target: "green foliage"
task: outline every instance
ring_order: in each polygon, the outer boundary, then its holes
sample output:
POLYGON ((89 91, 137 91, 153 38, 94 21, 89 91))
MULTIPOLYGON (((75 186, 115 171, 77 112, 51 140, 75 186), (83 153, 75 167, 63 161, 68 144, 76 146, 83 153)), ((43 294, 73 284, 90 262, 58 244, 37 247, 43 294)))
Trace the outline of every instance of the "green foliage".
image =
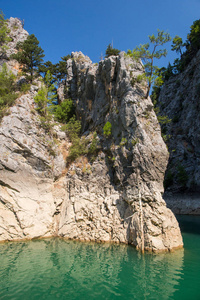
POLYGON ((68 72, 67 73, 67 68, 66 64, 67 60, 68 60, 72 57, 70 55, 66 55, 68 56, 61 57, 61 61, 58 61, 60 62, 56 65, 57 71, 57 80, 60 81, 64 79, 65 80, 67 76, 68 72))
POLYGON ((7 70, 6 64, 4 64, 0 73, 0 122, 3 117, 8 112, 8 108, 14 104, 14 102, 18 95, 16 92, 15 77, 12 73, 7 70))
MULTIPOLYGON (((178 58, 175 59, 173 64, 172 69, 169 75, 171 75, 169 77, 173 76, 182 72, 196 54, 197 52, 200 48, 200 19, 195 21, 194 21, 193 25, 190 28, 190 32, 187 36, 185 43, 183 43, 182 38, 178 36, 175 36, 173 40, 172 46, 172 51, 175 51, 180 54, 180 59, 178 58), (185 52, 183 52, 182 48, 186 48, 185 52)), ((170 78, 165 78, 165 80, 169 79, 170 78)))
POLYGON ((22 94, 26 94, 30 89, 31 85, 26 83, 24 83, 20 85, 20 91, 22 94))
POLYGON ((26 77, 28 81, 33 82, 34 78, 38 77, 39 75, 39 68, 41 64, 43 61, 44 54, 42 53, 44 52, 40 46, 39 48, 39 42, 35 36, 36 35, 32 34, 28 36, 28 38, 23 42, 18 42, 17 47, 18 52, 17 54, 13 54, 11 57, 17 60, 22 67, 22 70, 26 77))
POLYGON ((12 40, 9 36, 9 33, 10 31, 7 25, 7 21, 4 19, 4 15, 1 9, 0 12, 0 55, 4 54, 7 48, 8 50, 8 47, 6 46, 8 42, 10 42, 12 40))
POLYGON ((114 49, 110 43, 107 47, 105 54, 105 58, 107 58, 111 56, 118 56, 120 52, 121 51, 115 48, 114 49))
POLYGON ((67 161, 68 163, 83 155, 87 154, 87 147, 88 141, 84 138, 81 139, 79 135, 80 135, 81 127, 81 122, 77 120, 76 119, 74 115, 66 125, 66 132, 72 143, 72 144, 69 150, 69 154, 67 158, 67 161))
POLYGON ((81 130, 81 123, 78 119, 77 121, 75 116, 73 116, 66 125, 65 127, 67 134, 71 141, 72 142, 77 138, 79 137, 81 130))
POLYGON ((175 52, 180 53, 181 56, 182 54, 182 49, 184 46, 182 39, 182 38, 176 35, 173 40, 173 42, 171 46, 171 50, 173 51, 177 51, 175 52))
POLYGON ((103 133, 106 138, 108 138, 111 134, 112 130, 112 126, 110 122, 109 121, 107 122, 106 123, 103 128, 103 133))
POLYGON ((168 143, 169 139, 170 141, 171 135, 164 134, 162 131, 161 135, 165 143, 168 143))
POLYGON ((121 147, 126 145, 127 143, 127 139, 126 138, 122 138, 120 144, 119 144, 121 147))
POLYGON ((53 77, 49 70, 48 70, 44 79, 44 82, 46 86, 47 90, 47 95, 48 103, 51 104, 52 104, 52 102, 57 100, 56 89, 53 83, 52 84, 53 80, 53 77))
POLYGON ((144 64, 145 70, 146 79, 148 83, 148 88, 147 92, 146 97, 148 97, 152 84, 154 83, 158 76, 158 67, 154 65, 154 61, 155 59, 159 59, 164 56, 164 58, 167 54, 167 50, 165 49, 161 49, 157 50, 158 48, 171 40, 171 38, 169 34, 159 30, 158 29, 157 36, 153 35, 149 36, 150 43, 144 44, 136 47, 136 48, 132 50, 134 51, 128 50, 127 54, 132 57, 137 61, 140 59, 142 60, 144 64))
POLYGON ((69 150, 69 154, 67 158, 67 163, 69 163, 77 159, 78 157, 83 156, 88 156, 90 160, 90 161, 94 161, 99 150, 99 142, 97 137, 97 133, 95 131, 93 134, 92 140, 87 139, 84 137, 80 138, 81 124, 81 123, 78 119, 77 121, 74 115, 65 126, 65 130, 72 143, 69 150))
POLYGON ((55 88, 53 84, 51 84, 52 76, 48 70, 44 80, 45 84, 43 84, 41 88, 38 92, 34 99, 37 105, 37 109, 40 114, 44 117, 46 117, 49 113, 51 106, 50 106, 52 103, 56 98, 55 92, 55 88))
POLYGON ((44 80, 45 82, 40 89, 37 94, 34 98, 36 105, 37 103, 37 107, 36 109, 39 113, 41 115, 40 119, 41 123, 41 125, 45 130, 46 131, 51 133, 51 128, 52 126, 50 122, 51 122, 52 118, 52 103, 56 98, 55 91, 54 93, 55 88, 53 84, 51 84, 52 76, 48 70, 44 80))
POLYGON ((136 81, 135 77, 132 77, 130 82, 132 87, 134 87, 136 83, 136 81))
POLYGON ((185 169, 182 165, 179 164, 177 170, 177 178, 180 184, 181 183, 185 188, 188 180, 188 176, 187 173, 185 169))
POLYGON ((167 115, 157 115, 157 118, 160 124, 163 125, 167 124, 171 122, 171 118, 170 120, 167 115))
POLYGON ((50 61, 48 61, 43 64, 39 65, 38 69, 39 73, 41 73, 45 79, 46 76, 48 71, 50 72, 51 75, 52 73, 52 82, 51 82, 52 84, 56 82, 56 77, 55 79, 57 72, 57 68, 55 64, 51 64, 53 63, 50 61))
POLYGON ((72 118, 75 113, 75 108, 72 100, 70 99, 68 99, 64 101, 59 105, 56 105, 54 108, 54 113, 55 117, 59 122, 66 123, 72 118))
POLYGON ((139 84, 146 80, 146 75, 144 74, 140 74, 136 77, 132 77, 130 82, 131 82, 132 87, 134 87, 137 82, 139 84))
POLYGON ((79 139, 81 138, 78 138, 74 140, 72 145, 69 150, 69 156, 68 154, 67 160, 68 162, 73 161, 79 157, 87 154, 87 142, 85 138, 79 139))
POLYGON ((93 155, 97 153, 98 151, 98 146, 99 142, 97 138, 97 133, 95 132, 94 131, 92 141, 89 147, 88 152, 89 154, 93 155))
POLYGON ((196 54, 196 53, 200 48, 200 19, 195 21, 194 21, 190 28, 190 32, 187 36, 186 47, 187 50, 192 56, 196 54))
POLYGON ((47 96, 48 92, 46 86, 43 85, 34 98, 36 105, 37 103, 37 107, 36 109, 40 114, 41 116, 46 117, 48 114, 48 106, 47 108, 48 100, 47 96))
MULTIPOLYGON (((167 68, 162 68, 157 70, 158 74, 161 79, 159 83, 159 85, 157 81, 154 82, 153 90, 152 91, 151 98, 155 106, 157 102, 160 92, 162 84, 167 80, 173 76, 174 76, 182 72, 197 52, 200 48, 200 19, 196 20, 190 28, 190 32, 187 36, 187 39, 185 43, 183 43, 182 38, 178 37, 180 36, 175 36, 173 40, 172 46, 171 46, 173 51, 175 51, 180 54, 180 59, 178 58, 175 59, 173 65, 169 64, 167 68), (183 47, 187 48, 185 52, 183 52, 183 47)), ((191 79, 194 74, 194 70, 190 70, 192 71, 189 74, 191 79)), ((174 124, 177 120, 177 118, 173 119, 174 124)), ((131 53, 128 54, 132 54, 132 51, 131 53)), ((180 86, 180 81, 179 84, 180 86)))
POLYGON ((139 139, 137 138, 133 138, 131 142, 134 147, 139 141, 139 139))
POLYGON ((164 181, 164 188, 166 189, 172 185, 173 184, 173 180, 174 176, 171 171, 170 169, 166 174, 164 181))
POLYGON ((140 83, 146 79, 145 74, 139 74, 136 78, 136 82, 139 83, 140 83))
POLYGON ((52 123, 51 125, 52 116, 49 114, 45 116, 41 115, 39 119, 40 119, 40 126, 44 129, 46 133, 48 133, 52 134, 52 123))
POLYGON ((43 64, 42 63, 39 67, 39 72, 43 74, 44 78, 45 77, 48 71, 52 74, 52 83, 55 83, 56 81, 60 82, 61 80, 66 79, 68 72, 67 73, 67 68, 66 64, 67 60, 71 58, 71 56, 70 55, 66 55, 68 56, 61 57, 61 61, 58 61, 60 62, 56 64, 52 64, 52 62, 48 61, 43 64))

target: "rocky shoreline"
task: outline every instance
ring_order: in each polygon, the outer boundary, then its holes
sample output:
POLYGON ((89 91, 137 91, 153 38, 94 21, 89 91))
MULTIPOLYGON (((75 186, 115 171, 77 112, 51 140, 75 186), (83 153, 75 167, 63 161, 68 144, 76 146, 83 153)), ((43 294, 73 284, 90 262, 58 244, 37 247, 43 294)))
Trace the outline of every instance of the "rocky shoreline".
POLYGON ((200 215, 200 195, 197 193, 196 193, 177 194, 168 193, 163 195, 165 196, 163 197, 166 202, 168 208, 172 210, 175 214, 184 215, 200 215))

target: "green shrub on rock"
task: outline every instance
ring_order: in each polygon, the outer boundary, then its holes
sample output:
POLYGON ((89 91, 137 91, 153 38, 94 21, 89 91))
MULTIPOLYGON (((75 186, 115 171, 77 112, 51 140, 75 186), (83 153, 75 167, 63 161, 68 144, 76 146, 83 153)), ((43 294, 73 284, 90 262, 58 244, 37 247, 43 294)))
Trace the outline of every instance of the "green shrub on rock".
POLYGON ((186 187, 186 185, 188 181, 188 176, 186 171, 184 167, 185 166, 183 166, 180 164, 179 163, 177 170, 178 168, 177 173, 177 177, 180 184, 184 187, 186 187))
POLYGON ((75 112, 75 108, 71 99, 68 99, 64 101, 59 105, 55 106, 54 111, 55 118, 60 122, 65 123, 67 123, 73 116, 75 112))
POLYGON ((103 133, 106 138, 108 138, 111 134, 112 126, 110 122, 109 121, 107 122, 106 123, 103 128, 103 133))
POLYGON ((110 56, 118 56, 120 52, 121 51, 115 48, 112 48, 114 47, 110 44, 107 46, 105 58, 108 58, 110 56))
POLYGON ((15 76, 9 71, 8 70, 6 64, 4 64, 0 73, 0 122, 3 117, 3 116, 7 114, 9 106, 10 107, 11 107, 18 96, 18 93, 16 93, 15 76))

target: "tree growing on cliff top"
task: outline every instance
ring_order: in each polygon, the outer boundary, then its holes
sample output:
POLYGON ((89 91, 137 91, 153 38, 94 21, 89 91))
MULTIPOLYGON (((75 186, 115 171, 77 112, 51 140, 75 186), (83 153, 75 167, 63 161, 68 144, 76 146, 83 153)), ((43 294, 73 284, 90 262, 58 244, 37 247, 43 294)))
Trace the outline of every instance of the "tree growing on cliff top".
POLYGON ((148 84, 147 92, 146 97, 146 99, 149 95, 152 84, 157 80, 157 81, 161 80, 158 75, 158 67, 154 65, 154 61, 155 59, 159 59, 164 56, 165 58, 167 54, 167 49, 159 49, 158 51, 158 47, 163 46, 163 45, 171 40, 170 34, 163 31, 158 30, 157 32, 157 36, 153 35, 149 36, 150 43, 144 44, 136 47, 136 48, 132 50, 134 51, 128 50, 127 54, 137 60, 141 59, 144 64, 145 70, 145 79, 147 80, 148 84))
POLYGON ((177 51, 175 52, 180 53, 181 57, 182 55, 182 48, 186 45, 184 44, 183 43, 182 38, 176 35, 173 40, 173 42, 171 46, 171 50, 173 51, 177 51))
POLYGON ((195 21, 194 21, 190 28, 190 32, 187 36, 186 47, 187 51, 189 52, 194 56, 200 48, 200 19, 195 21))
POLYGON ((113 48, 113 47, 110 43, 107 47, 105 54, 105 58, 108 58, 110 56, 118 56, 120 52, 121 51, 115 48, 113 48))
POLYGON ((39 67, 43 61, 44 54, 42 53, 44 52, 40 46, 39 47, 39 42, 33 33, 23 42, 18 42, 17 47, 18 53, 12 55, 12 58, 16 59, 22 67, 22 70, 26 77, 28 81, 33 82, 34 78, 38 77, 39 75, 39 67))

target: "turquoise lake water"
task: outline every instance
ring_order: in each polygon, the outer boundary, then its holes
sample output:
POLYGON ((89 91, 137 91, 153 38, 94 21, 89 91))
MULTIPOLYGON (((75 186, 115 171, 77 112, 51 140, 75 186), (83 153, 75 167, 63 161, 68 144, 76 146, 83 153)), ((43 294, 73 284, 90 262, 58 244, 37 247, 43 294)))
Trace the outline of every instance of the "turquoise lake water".
POLYGON ((161 300, 163 299, 200 300, 200 217, 180 216, 178 218, 182 231, 185 246, 183 250, 179 250, 173 253, 160 254, 158 255, 148 254, 142 255, 131 246, 123 245, 106 244, 84 243, 59 239, 37 240, 26 242, 16 242, 0 244, 0 299, 20 299, 24 300, 33 299, 108 299, 146 299, 161 300))

